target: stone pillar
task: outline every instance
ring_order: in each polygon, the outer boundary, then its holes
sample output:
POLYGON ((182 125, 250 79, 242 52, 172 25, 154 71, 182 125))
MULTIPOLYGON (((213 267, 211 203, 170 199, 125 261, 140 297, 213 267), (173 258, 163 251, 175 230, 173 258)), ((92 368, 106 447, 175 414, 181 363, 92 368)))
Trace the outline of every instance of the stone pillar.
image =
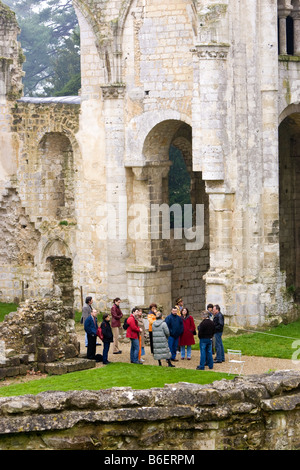
MULTIPOLYGON (((279 173, 278 128, 278 57, 275 45, 277 40, 276 29, 276 23, 277 19, 267 4, 262 4, 260 12, 260 52, 262 65, 260 79, 261 103, 261 123, 262 185, 260 203, 260 219, 262 223, 262 238, 256 254, 258 261, 256 275, 256 283, 261 285, 261 292, 257 297, 257 310, 260 309, 262 323, 266 322, 269 316, 283 315, 289 307, 283 297, 285 286, 285 278, 280 270, 279 251, 279 173)), ((285 15, 289 14, 292 8, 290 2, 286 2, 285 15)))
POLYGON ((206 190, 209 195, 209 205, 210 215, 209 219, 210 233, 209 241, 210 245, 210 268, 204 277, 206 284, 206 301, 219 304, 222 308, 223 313, 230 309, 230 301, 231 297, 230 293, 233 274, 233 221, 234 199, 234 194, 226 193, 223 184, 216 185, 206 182, 206 190))
POLYGON ((287 53, 287 41, 286 20, 287 18, 290 14, 293 8, 290 3, 290 1, 284 1, 283 4, 279 4, 278 7, 279 29, 279 44, 280 48, 279 51, 280 55, 286 55, 287 53))
POLYGON ((294 21, 294 55, 299 56, 300 56, 300 1, 298 0, 294 6, 293 10, 291 14, 292 17, 294 21))
MULTIPOLYGON (((202 177, 206 184, 206 191, 209 195, 209 219, 210 235, 209 239, 210 269, 204 276, 206 283, 206 302, 218 303, 222 308, 223 314, 228 302, 227 295, 228 289, 227 285, 231 282, 232 258, 232 216, 234 196, 228 189, 226 182, 226 170, 225 161, 229 154, 228 138, 230 134, 227 120, 228 108, 227 86, 228 88, 227 60, 229 49, 229 44, 212 41, 208 43, 200 43, 194 47, 194 86, 193 109, 193 170, 202 172, 202 177)), ((233 184, 233 179, 229 182, 233 184)))
POLYGON ((228 53, 229 45, 223 44, 208 43, 196 45, 193 50, 194 54, 194 84, 193 111, 193 121, 195 124, 193 130, 193 171, 202 171, 203 180, 224 180, 225 175, 224 170, 224 155, 226 154, 227 134, 227 127, 226 123, 227 111, 227 82, 226 61, 228 53))
POLYGON ((127 281, 126 270, 127 248, 126 218, 127 212, 126 171, 124 167, 124 150, 125 146, 124 133, 124 99, 125 87, 121 85, 112 85, 101 86, 103 101, 103 110, 105 133, 106 163, 106 175, 102 175, 106 183, 106 208, 109 213, 108 217, 107 232, 107 295, 110 300, 118 296, 124 301, 127 297, 127 281))
POLYGON ((2 193, 10 177, 16 173, 18 156, 17 155, 18 144, 17 140, 11 131, 12 123, 12 117, 10 113, 10 109, 13 105, 13 101, 21 97, 23 91, 22 80, 22 61, 23 55, 18 42, 17 37, 20 31, 16 19, 15 15, 7 6, 0 2, 0 150, 0 194, 2 193))

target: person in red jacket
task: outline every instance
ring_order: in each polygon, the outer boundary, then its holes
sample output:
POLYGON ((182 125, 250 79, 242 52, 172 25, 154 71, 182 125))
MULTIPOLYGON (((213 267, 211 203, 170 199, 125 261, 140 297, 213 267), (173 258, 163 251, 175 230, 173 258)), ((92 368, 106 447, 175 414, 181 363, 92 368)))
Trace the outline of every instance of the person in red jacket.
POLYGON ((191 360, 191 345, 195 344, 194 334, 196 334, 196 329, 193 317, 189 313, 187 308, 183 307, 181 314, 183 321, 184 326, 184 330, 182 334, 179 338, 179 343, 181 354, 181 359, 184 360, 185 358, 185 351, 187 351, 187 360, 191 360))
POLYGON ((139 355, 139 336, 143 330, 138 326, 138 322, 139 310, 136 306, 135 308, 133 308, 130 316, 128 317, 127 321, 128 327, 126 331, 126 338, 130 338, 131 344, 130 355, 130 359, 131 363, 143 364, 142 363, 144 362, 139 361, 138 357, 139 355))
POLYGON ((111 308, 111 325, 113 336, 113 354, 121 354, 122 352, 119 348, 118 340, 119 338, 119 329, 121 325, 120 321, 123 316, 123 314, 120 308, 120 305, 121 301, 118 297, 113 300, 113 304, 111 308))

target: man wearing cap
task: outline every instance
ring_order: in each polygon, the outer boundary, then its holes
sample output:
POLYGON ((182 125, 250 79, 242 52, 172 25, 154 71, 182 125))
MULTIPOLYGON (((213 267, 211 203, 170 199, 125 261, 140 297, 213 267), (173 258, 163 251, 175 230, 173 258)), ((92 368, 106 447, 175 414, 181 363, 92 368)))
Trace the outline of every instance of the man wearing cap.
POLYGON ((177 310, 177 315, 180 316, 181 316, 181 312, 183 308, 183 300, 180 296, 176 301, 176 303, 175 307, 177 310))

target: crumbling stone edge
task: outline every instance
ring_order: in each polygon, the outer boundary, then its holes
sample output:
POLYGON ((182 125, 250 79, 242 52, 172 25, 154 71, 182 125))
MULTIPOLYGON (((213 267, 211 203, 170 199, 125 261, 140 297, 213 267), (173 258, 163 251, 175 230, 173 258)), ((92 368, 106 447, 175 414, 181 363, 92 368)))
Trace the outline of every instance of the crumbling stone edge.
POLYGON ((69 449, 88 449, 97 447, 99 449, 205 449, 296 449, 300 447, 300 371, 278 371, 268 374, 240 377, 234 379, 217 381, 210 385, 200 385, 185 383, 171 384, 161 388, 154 388, 147 390, 134 390, 130 388, 113 388, 108 390, 59 392, 49 391, 35 395, 27 395, 16 397, 0 398, 0 449, 12 448, 13 444, 9 438, 18 435, 26 436, 26 448, 69 449))

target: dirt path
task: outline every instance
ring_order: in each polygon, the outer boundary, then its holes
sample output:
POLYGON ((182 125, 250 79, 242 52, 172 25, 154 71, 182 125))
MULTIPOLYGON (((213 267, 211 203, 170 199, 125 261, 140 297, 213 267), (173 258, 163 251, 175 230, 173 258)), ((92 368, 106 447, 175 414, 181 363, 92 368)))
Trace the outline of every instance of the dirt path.
MULTIPOLYGON (((285 360, 283 359, 269 358, 250 356, 241 356, 244 361, 243 375, 249 375, 266 373, 266 372, 278 370, 300 370, 300 361, 285 360)), ((123 353, 115 355, 109 350, 108 360, 111 362, 130 362, 130 342, 126 339, 119 345, 123 353)), ((200 361, 200 351, 192 351, 192 356, 191 360, 180 360, 180 354, 177 354, 178 362, 174 362, 175 367, 189 369, 196 369, 200 361)), ((158 365, 157 361, 154 360, 150 351, 150 347, 146 345, 145 349, 144 364, 149 365, 158 365)), ((230 364, 228 362, 227 354, 225 354, 225 363, 219 364, 214 364, 214 371, 221 372, 229 372, 230 368, 230 364)), ((78 338, 81 344, 81 353, 85 352, 86 349, 84 343, 84 333, 83 335, 80 330, 77 332, 78 338)), ((97 352, 102 353, 103 347, 97 347, 97 352)), ((99 363, 98 367, 106 367, 99 363)), ((163 365, 166 365, 165 360, 163 365)))

